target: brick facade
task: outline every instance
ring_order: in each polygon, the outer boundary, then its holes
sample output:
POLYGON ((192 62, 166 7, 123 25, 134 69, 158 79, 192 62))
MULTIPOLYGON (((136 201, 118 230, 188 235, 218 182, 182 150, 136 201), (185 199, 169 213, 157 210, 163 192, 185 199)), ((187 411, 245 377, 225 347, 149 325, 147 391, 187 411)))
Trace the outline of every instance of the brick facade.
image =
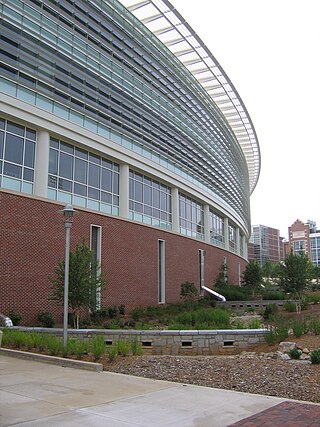
MULTIPOLYGON (((198 253, 199 249, 205 250, 205 285, 211 288, 226 255, 228 268, 229 282, 239 285, 239 277, 246 265, 246 261, 241 257, 214 246, 170 232, 114 217, 82 210, 75 216, 71 231, 71 250, 84 239, 89 243, 90 233, 90 225, 102 226, 102 243, 101 266, 108 282, 102 293, 102 307, 124 304, 128 310, 138 306, 158 304, 158 239, 165 240, 166 284, 166 302, 175 302, 179 300, 181 282, 190 281, 199 286, 199 276, 198 253)), ((53 274, 58 259, 64 259, 65 231, 62 215, 57 212, 64 208, 61 204, 37 198, 0 191, 0 233, 1 237, 0 258, 0 287, 1 291, 0 304, 0 312, 7 314, 11 311, 23 314, 23 324, 35 323, 38 313, 42 311, 50 311, 58 323, 62 321, 63 308, 49 298, 51 290, 49 276, 53 274)))

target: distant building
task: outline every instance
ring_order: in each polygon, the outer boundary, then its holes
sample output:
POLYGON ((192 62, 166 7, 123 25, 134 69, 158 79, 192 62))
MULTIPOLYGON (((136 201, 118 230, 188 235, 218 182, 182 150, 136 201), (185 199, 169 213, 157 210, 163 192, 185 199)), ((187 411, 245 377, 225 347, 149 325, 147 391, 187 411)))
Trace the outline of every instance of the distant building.
POLYGON ((320 266, 320 231, 317 230, 316 226, 316 222, 309 220, 305 223, 298 219, 292 225, 289 229, 289 246, 290 250, 292 250, 294 254, 298 254, 302 252, 306 254, 310 258, 314 266, 320 266))
POLYGON ((256 259, 262 264, 269 260, 274 263, 280 262, 284 257, 284 252, 283 239, 280 235, 279 230, 267 226, 261 225, 254 225, 252 229, 252 233, 248 249, 248 255, 249 259, 256 259))

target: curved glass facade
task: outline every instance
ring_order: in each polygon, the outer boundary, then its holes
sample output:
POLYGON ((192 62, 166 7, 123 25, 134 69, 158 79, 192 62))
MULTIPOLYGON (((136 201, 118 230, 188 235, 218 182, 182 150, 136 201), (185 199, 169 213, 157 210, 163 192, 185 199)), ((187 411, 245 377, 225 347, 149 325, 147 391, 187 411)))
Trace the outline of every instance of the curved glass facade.
MULTIPOLYGON (((180 61, 127 9, 119 1, 27 0, 0 1, 1 25, 1 92, 56 117, 61 118, 104 139, 106 147, 111 141, 141 157, 149 160, 154 169, 154 176, 148 176, 130 169, 129 218, 172 230, 171 186, 157 180, 157 170, 159 166, 187 181, 232 215, 244 234, 248 234, 250 228, 249 183, 248 165, 243 151, 227 119, 206 91, 180 61)), ((51 136, 48 178, 48 197, 116 215, 119 214, 119 161, 91 153, 89 148, 51 136)), ((190 194, 178 193, 180 232, 204 240, 204 206, 198 193, 193 196, 190 188, 190 194)), ((231 250, 236 251, 234 226, 223 224, 223 215, 212 211, 210 219, 212 230, 211 243, 221 245, 229 237, 231 250)), ((21 164, 27 171, 33 167, 21 164)), ((3 170, 1 174, 4 180, 7 173, 3 170)), ((22 185, 28 178, 21 178, 22 185)))

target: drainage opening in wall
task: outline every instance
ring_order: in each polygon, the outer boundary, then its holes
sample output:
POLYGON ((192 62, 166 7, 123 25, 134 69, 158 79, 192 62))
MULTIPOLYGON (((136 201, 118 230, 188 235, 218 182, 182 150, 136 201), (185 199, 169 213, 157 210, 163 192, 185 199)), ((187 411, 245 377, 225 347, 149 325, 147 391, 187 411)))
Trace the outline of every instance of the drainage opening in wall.
POLYGON ((187 347, 191 348, 192 346, 192 341, 182 341, 181 344, 182 347, 187 347))
POLYGON ((224 347, 232 347, 234 345, 234 341, 228 340, 229 341, 224 341, 223 344, 224 347))
POLYGON ((112 340, 106 340, 105 343, 106 346, 112 346, 113 342, 112 340))
POLYGON ((141 343, 143 347, 151 347, 152 345, 152 341, 142 341, 142 343, 141 343))

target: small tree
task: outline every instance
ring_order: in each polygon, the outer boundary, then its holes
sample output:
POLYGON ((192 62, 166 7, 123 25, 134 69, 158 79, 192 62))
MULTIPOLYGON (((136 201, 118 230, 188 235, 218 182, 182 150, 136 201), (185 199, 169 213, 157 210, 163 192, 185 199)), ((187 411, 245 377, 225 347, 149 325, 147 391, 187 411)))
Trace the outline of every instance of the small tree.
POLYGON ((252 296, 254 297, 255 293, 256 290, 260 289, 262 282, 263 279, 262 270, 260 263, 256 260, 249 260, 251 261, 247 264, 246 268, 243 273, 242 282, 244 286, 247 286, 251 288, 252 292, 252 296))
POLYGON ((228 284, 228 267, 226 263, 224 262, 220 265, 219 272, 215 280, 214 285, 214 286, 219 287, 224 286, 228 284))
MULTIPOLYGON (((89 249, 84 240, 81 245, 77 244, 74 252, 70 252, 69 261, 69 281, 68 304, 73 316, 75 328, 79 328, 79 323, 81 310, 85 310, 89 313, 96 310, 97 306, 97 296, 105 282, 100 272, 100 265, 96 260, 93 252, 89 249)), ((52 294, 51 299, 55 300, 63 304, 64 298, 64 277, 65 265, 64 260, 59 260, 55 272, 55 277, 50 279, 52 286, 52 294)))
POLYGON ((284 291, 290 293, 295 296, 301 299, 303 291, 312 278, 313 272, 313 266, 307 255, 305 253, 301 253, 297 255, 291 252, 286 258, 280 269, 280 284, 284 291))

